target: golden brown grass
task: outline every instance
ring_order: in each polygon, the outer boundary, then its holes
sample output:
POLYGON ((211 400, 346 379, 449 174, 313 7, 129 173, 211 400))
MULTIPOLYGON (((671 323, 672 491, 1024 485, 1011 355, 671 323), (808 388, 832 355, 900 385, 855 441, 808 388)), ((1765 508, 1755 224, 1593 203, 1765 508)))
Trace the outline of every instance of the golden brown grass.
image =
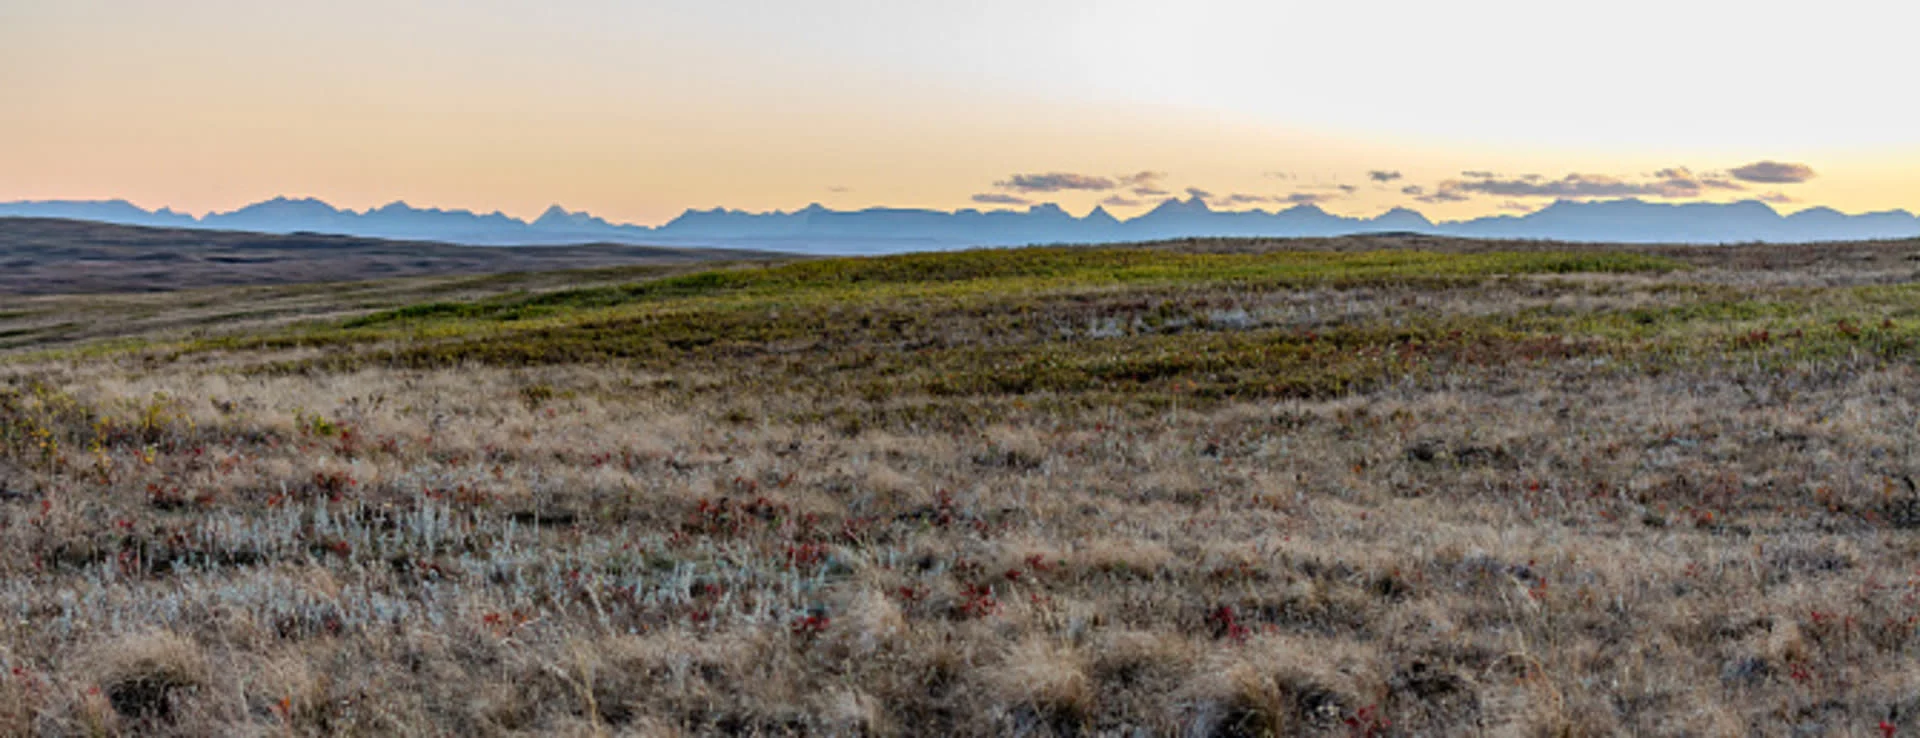
POLYGON ((1920 373, 1900 339, 1919 305, 1885 275, 1909 247, 1879 246, 1874 260, 1787 256, 1788 250, 1687 252, 1685 272, 1336 285, 1059 286, 920 305, 948 322, 899 330, 972 335, 989 356, 1097 347, 1119 359, 1270 331, 1355 331, 1355 351, 1400 351, 1387 326, 1427 317, 1502 333, 1451 360, 1392 360, 1367 382, 1282 394, 1209 392, 1236 363, 1177 364, 1155 381, 935 392, 886 372, 993 371, 988 359, 899 348, 862 332, 835 343, 514 363, 478 356, 449 367, 365 360, 401 339, 319 345, 141 349, 0 364, 0 588, 0 734, 486 735, 1876 735, 1920 729, 1917 444, 1920 440, 1920 373), (1214 310, 1229 289, 1249 316, 1092 336, 1052 328, 1085 325, 1089 303, 1123 326, 1214 310), (1746 301, 1785 309, 1726 308, 1728 284, 1746 301), (849 344, 875 354, 861 362, 836 359, 849 344), (922 367, 889 364, 889 349, 922 367))

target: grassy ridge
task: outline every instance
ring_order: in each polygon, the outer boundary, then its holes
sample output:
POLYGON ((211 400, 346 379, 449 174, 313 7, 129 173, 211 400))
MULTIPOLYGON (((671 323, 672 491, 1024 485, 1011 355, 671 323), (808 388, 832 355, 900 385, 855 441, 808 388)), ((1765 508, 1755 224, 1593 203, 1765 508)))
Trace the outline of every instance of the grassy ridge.
POLYGON ((697 298, 806 299, 850 300, 892 297, 898 286, 945 295, 992 295, 1101 286, 1158 286, 1220 283, 1267 287, 1371 283, 1387 280, 1530 274, 1661 272, 1682 268, 1673 260, 1634 254, 1499 253, 1466 255, 1408 251, 1356 253, 1284 252, 1265 254, 1185 254, 1139 249, 1097 249, 1054 247, 812 261, 766 269, 712 271, 614 287, 558 291, 527 297, 512 297, 483 302, 437 302, 380 312, 347 322, 349 329, 419 321, 452 319, 518 321, 592 309, 697 298))
POLYGON ((800 262, 771 268, 719 270, 606 287, 409 306, 279 336, 201 342, 195 349, 331 348, 325 356, 268 364, 269 371, 343 370, 361 366, 445 367, 473 363, 516 366, 616 361, 657 368, 692 363, 786 378, 798 388, 869 396, 1102 393, 1158 406, 1184 394, 1210 400, 1256 396, 1317 396, 1345 392, 1429 365, 1541 352, 1549 341, 1543 328, 1516 330, 1484 320, 1439 319, 1413 311, 1385 325, 1280 325, 1254 316, 1242 302, 1288 291, 1418 288, 1445 291, 1522 275, 1669 273, 1683 267, 1671 259, 1627 253, 1438 253, 1410 251, 1195 254, 1132 248, 1054 247, 800 262))
MULTIPOLYGON (((460 302, 422 303, 286 335, 202 345, 229 348, 336 347, 327 356, 266 365, 272 371, 388 366, 441 367, 473 363, 512 366, 618 361, 658 368, 690 363, 735 368, 863 396, 1094 393, 1160 406, 1184 396, 1208 401, 1250 397, 1321 397, 1453 366, 1593 354, 1648 361, 1716 354, 1726 348, 1783 362, 1864 348, 1887 358, 1911 352, 1920 327, 1911 320, 1911 295, 1894 288, 1789 293, 1758 299, 1733 288, 1677 287, 1672 305, 1595 310, 1530 307, 1464 316, 1401 308, 1351 319, 1276 324, 1249 314, 1243 302, 1290 291, 1416 290, 1439 293, 1483 288, 1491 280, 1528 276, 1668 274, 1685 268, 1672 259, 1629 253, 1438 253, 1411 251, 1196 254, 1139 249, 1056 247, 802 262, 769 268, 711 271, 620 285, 460 302)), ((1607 294, 1614 286, 1548 281, 1527 284, 1558 296, 1607 294)))
POLYGON ((343 371, 372 366, 428 368, 482 365, 521 367, 620 361, 636 368, 707 367, 738 382, 785 381, 793 391, 865 397, 1063 395, 1149 407, 1263 397, 1328 397, 1462 367, 1591 355, 1644 367, 1734 356, 1776 365, 1861 351, 1886 359, 1910 355, 1920 337, 1910 287, 1772 291, 1762 297, 1731 287, 1676 283, 1651 288, 1662 304, 1597 309, 1557 307, 1553 300, 1606 299, 1623 289, 1611 283, 1553 279, 1578 275, 1671 275, 1687 267, 1674 259, 1627 252, 1521 252, 1437 253, 1425 251, 1192 253, 1136 248, 1045 247, 808 261, 771 267, 722 269, 607 286, 423 303, 265 335, 214 338, 188 342, 172 354, 320 349, 320 355, 255 363, 254 372, 343 371), (1275 295, 1353 296, 1386 291, 1442 295, 1511 291, 1515 307, 1463 314, 1425 309, 1419 302, 1369 307, 1354 314, 1318 316, 1312 304, 1277 307, 1275 295))
POLYGON ((1910 295, 1897 288, 1778 292, 1761 298, 1735 288, 1677 284, 1658 289, 1664 304, 1599 310, 1522 304, 1558 299, 1605 299, 1623 289, 1611 283, 1553 279, 1573 275, 1669 275, 1685 268, 1673 259, 1623 252, 1438 253, 1410 251, 1195 254, 1132 248, 1052 247, 810 261, 767 268, 717 270, 611 286, 503 296, 477 301, 424 303, 274 335, 200 340, 182 352, 322 348, 321 355, 256 364, 255 372, 346 371, 369 366, 431 368, 479 364, 508 367, 619 362, 638 368, 708 367, 740 384, 782 380, 794 392, 874 398, 1051 395, 1150 408, 1264 397, 1329 397, 1458 368, 1591 355, 1643 367, 1736 356, 1777 365, 1864 350, 1884 359, 1910 355, 1920 334, 1910 295), (1462 314, 1424 309, 1420 302, 1369 307, 1357 314, 1302 318, 1302 305, 1276 306, 1276 295, 1346 296, 1405 291, 1441 296, 1491 291, 1512 292, 1516 307, 1462 314))

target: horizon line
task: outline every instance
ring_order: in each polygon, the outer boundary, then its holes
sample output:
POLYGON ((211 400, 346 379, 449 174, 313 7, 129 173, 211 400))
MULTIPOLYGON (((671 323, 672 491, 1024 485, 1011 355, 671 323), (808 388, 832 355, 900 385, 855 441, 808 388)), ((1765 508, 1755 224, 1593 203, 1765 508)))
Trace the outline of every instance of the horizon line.
POLYGON ((246 203, 229 210, 209 210, 199 213, 174 209, 168 205, 148 207, 126 197, 31 199, 0 201, 0 206, 123 204, 151 215, 173 215, 201 222, 211 217, 234 214, 251 207, 277 202, 317 203, 342 214, 363 217, 398 205, 409 211, 503 218, 529 226, 556 210, 566 215, 591 217, 605 222, 609 226, 652 230, 662 228, 691 213, 725 213, 755 216, 794 215, 810 210, 846 214, 887 211, 919 212, 952 215, 964 213, 990 214, 995 213, 1029 214, 1051 208, 1079 221, 1103 211, 1121 223, 1136 221, 1169 204, 1200 204, 1215 214, 1278 214, 1309 209, 1345 219, 1372 220, 1399 211, 1415 213, 1437 226, 1503 218, 1523 218, 1562 204, 1636 203, 1658 207, 1758 205, 1784 217, 1812 210, 1825 210, 1851 217, 1890 214, 1916 215, 1916 211, 1905 208, 1848 212, 1829 205, 1810 204, 1787 211, 1777 205, 1798 205, 1802 203, 1774 203, 1755 197, 1726 201, 1700 200, 1669 201, 1636 197, 1600 197, 1580 198, 1558 197, 1527 212, 1495 212, 1463 219, 1435 220, 1414 205, 1394 205, 1369 215, 1344 215, 1327 209, 1320 202, 1303 202, 1271 210, 1256 207, 1240 210, 1217 206, 1196 195, 1184 199, 1173 195, 1142 206, 1137 214, 1125 218, 1113 215, 1112 209, 1097 203, 1084 214, 1077 215, 1056 201, 1031 202, 1024 206, 939 208, 935 207, 872 205, 850 210, 835 209, 815 201, 793 209, 751 210, 719 205, 706 208, 688 206, 677 215, 656 224, 610 221, 587 210, 572 210, 555 202, 533 217, 514 216, 500 209, 483 210, 466 207, 418 206, 402 198, 362 209, 339 206, 320 196, 279 194, 246 203))

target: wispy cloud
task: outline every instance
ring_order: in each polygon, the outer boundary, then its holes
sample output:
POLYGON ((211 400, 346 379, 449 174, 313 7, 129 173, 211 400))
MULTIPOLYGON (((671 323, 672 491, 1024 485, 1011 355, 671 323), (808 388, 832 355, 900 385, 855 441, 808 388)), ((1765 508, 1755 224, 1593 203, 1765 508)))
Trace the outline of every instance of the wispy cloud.
POLYGON ((1758 199, 1768 203, 1777 204, 1789 204, 1798 203, 1797 199, 1780 192, 1768 192, 1758 196, 1758 199))
POLYGON ((1139 207, 1145 204, 1142 200, 1128 198, 1120 195, 1114 195, 1099 201, 1101 205, 1112 207, 1129 208, 1139 207))
POLYGON ((1745 187, 1720 175, 1714 174, 1703 175, 1695 173, 1685 167, 1676 167, 1658 171, 1653 175, 1657 181, 1651 184, 1656 194, 1662 197, 1678 199, 1699 197, 1710 191, 1745 191, 1745 187))
POLYGON ((1065 191, 1105 191, 1115 189, 1119 184, 1115 179, 1101 176, 1056 172, 1036 174, 1014 174, 1009 179, 993 183, 996 188, 1026 193, 1049 193, 1065 191))
POLYGON ((1191 197, 1206 200, 1212 200, 1214 196, 1212 192, 1196 187, 1188 187, 1185 191, 1191 197))
POLYGON ((1652 195, 1663 196, 1664 191, 1658 183, 1637 183, 1606 175, 1575 173, 1558 180, 1502 179, 1481 179, 1448 181, 1441 185, 1440 191, 1489 195, 1503 197, 1541 197, 1564 198, 1623 197, 1652 195))
POLYGON ((1436 204, 1464 202, 1470 200, 1471 196, 1458 190, 1443 188, 1430 193, 1417 196, 1415 199, 1423 203, 1436 204))
POLYGON ((1368 176, 1372 181, 1383 184, 1392 182, 1403 178, 1402 172, 1393 170, 1374 170, 1368 172, 1368 176))
POLYGON ((1138 196, 1165 195, 1166 191, 1162 183, 1168 176, 1167 172, 1144 170, 1132 173, 1110 176, 1063 172, 1029 173, 1015 174, 1006 179, 994 183, 995 188, 1026 194, 1072 191, 1103 192, 1129 188, 1138 196))
POLYGON ((1496 172, 1481 170, 1468 170, 1461 172, 1461 176, 1471 179, 1494 179, 1500 176, 1496 172))
POLYGON ((1732 169, 1730 173, 1734 178, 1747 182, 1771 184, 1798 184, 1812 179, 1818 175, 1810 166, 1800 163, 1784 163, 1769 160, 1757 162, 1732 169))
POLYGON ((1003 193, 980 193, 972 196, 972 201, 979 204, 998 205, 1031 205, 1032 201, 1022 197, 1003 193))
POLYGON ((1338 199, 1338 196, 1326 193, 1293 193, 1286 196, 1282 201, 1286 203, 1298 205, 1303 204, 1314 204, 1338 199))
POLYGON ((1499 205, 1502 210, 1525 213, 1532 213, 1540 208, 1536 205, 1510 200, 1499 205))
MULTIPOLYGON (((1667 199, 1686 199, 1702 197, 1715 191, 1744 191, 1744 186, 1721 175, 1697 173, 1686 167, 1673 167, 1654 172, 1649 179, 1631 179, 1599 174, 1573 173, 1559 179, 1548 179, 1539 175, 1524 175, 1517 177, 1477 177, 1442 182, 1430 197, 1446 195, 1486 195, 1511 198, 1572 198, 1651 197, 1667 199)), ((1448 198, 1439 201, 1455 202, 1459 198, 1448 198)), ((1488 174, 1484 172, 1470 172, 1474 175, 1488 174)))
POLYGON ((1425 194, 1425 188, 1418 185, 1407 185, 1400 190, 1402 194, 1410 196, 1420 196, 1425 194))
POLYGON ((1327 192, 1338 192, 1348 194, 1352 194, 1356 192, 1360 189, 1358 185, 1344 184, 1333 182, 1319 183, 1302 185, 1303 189, 1327 192))
POLYGON ((1227 207, 1242 205, 1268 204, 1273 205, 1291 205, 1314 204, 1339 199, 1340 196, 1329 192, 1297 192, 1283 195, 1265 195, 1241 193, 1235 193, 1217 197, 1209 196, 1205 198, 1212 204, 1227 207))

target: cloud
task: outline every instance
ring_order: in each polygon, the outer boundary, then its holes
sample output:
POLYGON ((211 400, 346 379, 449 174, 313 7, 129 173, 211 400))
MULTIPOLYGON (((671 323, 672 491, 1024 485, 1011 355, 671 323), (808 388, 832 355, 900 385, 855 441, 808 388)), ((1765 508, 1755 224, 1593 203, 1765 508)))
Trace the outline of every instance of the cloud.
POLYGON ((1758 199, 1768 203, 1777 204, 1792 204, 1798 202, 1797 199, 1780 192, 1768 192, 1758 196, 1758 199))
POLYGON ((1119 195, 1114 195, 1100 201, 1100 205, 1112 207, 1131 208, 1143 206, 1145 203, 1140 200, 1127 198, 1119 195))
POLYGON ((1715 189, 1737 191, 1744 191, 1745 187, 1736 182, 1730 180, 1722 173, 1697 174, 1685 167, 1676 167, 1658 171, 1653 176, 1659 179, 1670 181, 1689 181, 1698 183, 1702 189, 1715 189))
POLYGON ((1760 161, 1730 170, 1731 175, 1736 179, 1747 182, 1774 184, 1795 184, 1805 182, 1817 176, 1816 172, 1806 164, 1769 161, 1760 161))
POLYGON ((1450 188, 1443 184, 1442 188, 1428 194, 1417 196, 1416 200, 1426 203, 1434 204, 1463 202, 1470 200, 1471 196, 1457 189, 1450 188))
POLYGON ((972 201, 976 203, 994 205, 1032 205, 1031 200, 1013 195, 1001 193, 980 193, 972 196, 972 201))
POLYGON ((1575 173, 1558 180, 1500 179, 1478 179, 1466 181, 1450 181, 1442 184, 1442 190, 1507 197, 1546 197, 1561 198, 1626 197, 1648 195, 1665 196, 1659 183, 1636 183, 1605 175, 1583 174, 1575 173))
POLYGON ((1072 191, 1104 192, 1120 189, 1130 189, 1138 196, 1165 195, 1161 182, 1169 175, 1165 172, 1145 170, 1116 176, 1106 176, 1060 172, 1015 174, 1004 180, 993 183, 996 188, 1027 194, 1072 191))
POLYGON ((850 187, 839 185, 827 187, 827 191, 834 193, 847 193, 852 191, 850 187))
POLYGON ((1501 208, 1512 209, 1526 198, 1560 198, 1573 199, 1646 197, 1677 200, 1703 198, 1715 192, 1739 192, 1748 189, 1724 173, 1712 172, 1702 173, 1677 165, 1632 179, 1599 174, 1573 173, 1557 179, 1550 179, 1537 174, 1526 174, 1509 177, 1486 171, 1465 171, 1462 179, 1447 180, 1430 189, 1413 186, 1402 188, 1401 193, 1428 203, 1462 202, 1478 195, 1508 198, 1501 208))
POLYGON ((1190 197, 1206 200, 1211 200, 1214 196, 1212 192, 1196 187, 1189 187, 1185 190, 1190 197))
POLYGON ((1226 206, 1259 204, 1290 205, 1312 204, 1338 199, 1338 195, 1327 193, 1300 192, 1284 195, 1264 195, 1236 193, 1218 197, 1208 195, 1204 198, 1217 205, 1226 206))
POLYGON ((1667 198, 1692 198, 1701 196, 1710 190, 1743 191, 1747 188, 1737 183, 1718 176, 1700 176, 1685 167, 1674 167, 1655 172, 1653 176, 1659 180, 1649 185, 1649 193, 1667 198))
POLYGON ((1453 180, 1442 183, 1439 190, 1513 198, 1583 198, 1654 197, 1668 199, 1687 199, 1701 197, 1713 191, 1743 191, 1746 187, 1722 177, 1698 174, 1684 167, 1675 167, 1655 172, 1651 181, 1633 181, 1606 175, 1574 173, 1554 181, 1533 174, 1509 179, 1496 178, 1490 179, 1453 180))
POLYGON ((1330 192, 1340 192, 1348 194, 1352 194, 1358 191, 1359 187, 1355 185, 1334 183, 1318 183, 1320 184, 1303 185, 1306 189, 1330 192))
POLYGON ((1049 193, 1072 190, 1085 191, 1105 191, 1114 189, 1120 184, 1112 178, 1090 175, 1056 172, 1039 174, 1015 174, 1006 180, 996 182, 994 187, 1025 193, 1049 193))
POLYGON ((1403 178, 1403 176, 1399 171, 1381 170, 1368 171, 1368 175, 1371 180, 1378 183, 1389 183, 1403 178))
POLYGON ((1526 213, 1532 213, 1539 209, 1537 206, 1516 201, 1509 200, 1501 204, 1500 208, 1504 210, 1526 213))
POLYGON ((1293 174, 1285 172, 1275 171, 1263 172, 1263 176, 1276 179, 1287 180, 1291 180, 1295 178, 1293 174))

